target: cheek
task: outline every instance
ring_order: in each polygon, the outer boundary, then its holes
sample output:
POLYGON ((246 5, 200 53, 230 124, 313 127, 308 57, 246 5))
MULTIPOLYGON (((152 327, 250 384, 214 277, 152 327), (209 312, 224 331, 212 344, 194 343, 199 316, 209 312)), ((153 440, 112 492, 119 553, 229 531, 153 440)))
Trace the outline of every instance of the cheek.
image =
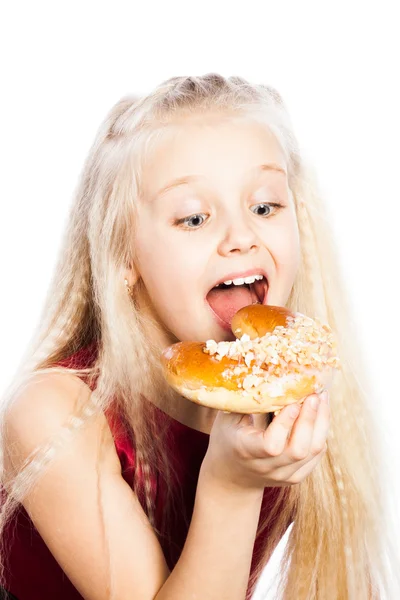
POLYGON ((270 241, 269 247, 271 252, 274 257, 278 271, 280 271, 282 276, 289 281, 293 280, 296 274, 300 264, 300 241, 297 223, 292 221, 284 227, 274 232, 274 237, 270 241))
POLYGON ((136 239, 137 260, 139 271, 149 292, 158 292, 164 295, 173 294, 176 302, 181 295, 186 295, 198 285, 199 277, 204 270, 204 265, 206 261, 204 250, 201 244, 190 243, 190 250, 188 250, 188 240, 185 235, 179 236, 175 232, 171 233, 162 228, 153 226, 150 233, 148 228, 143 227, 136 239))

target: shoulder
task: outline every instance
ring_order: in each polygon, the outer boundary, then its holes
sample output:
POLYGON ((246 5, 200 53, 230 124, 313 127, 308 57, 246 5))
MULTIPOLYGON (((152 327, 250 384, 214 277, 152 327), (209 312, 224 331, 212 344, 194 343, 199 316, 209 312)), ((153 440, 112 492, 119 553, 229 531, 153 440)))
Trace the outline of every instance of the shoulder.
MULTIPOLYGON (((69 373, 44 373, 37 372, 29 380, 16 394, 6 412, 5 416, 4 441, 5 449, 12 449, 12 453, 6 452, 12 464, 13 470, 21 466, 22 462, 37 448, 61 432, 61 428, 68 425, 70 418, 77 415, 78 408, 88 403, 92 392, 88 385, 79 377, 69 373)), ((97 445, 100 438, 107 451, 106 455, 109 467, 114 470, 120 471, 121 466, 115 449, 113 437, 106 416, 100 411, 82 426, 82 430, 77 436, 77 440, 86 445, 97 445)))
MULTIPOLYGON (((154 598, 168 577, 169 571, 162 549, 137 496, 121 475, 121 466, 106 418, 102 411, 80 429, 68 440, 65 452, 62 448, 43 469, 38 469, 41 476, 34 480, 34 488, 19 481, 18 491, 23 490, 21 503, 43 541, 65 574, 83 598, 105 599, 110 589, 110 563, 114 568, 115 598, 154 598)), ((5 447, 8 463, 5 474, 15 475, 26 459, 33 451, 58 433, 75 411, 78 401, 89 401, 91 391, 83 381, 71 374, 38 374, 17 394, 7 414, 5 447)))

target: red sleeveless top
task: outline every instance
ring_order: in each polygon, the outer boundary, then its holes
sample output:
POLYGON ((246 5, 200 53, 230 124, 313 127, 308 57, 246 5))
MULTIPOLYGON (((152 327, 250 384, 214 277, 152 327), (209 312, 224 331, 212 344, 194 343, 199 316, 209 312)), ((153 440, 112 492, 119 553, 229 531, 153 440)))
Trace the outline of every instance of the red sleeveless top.
MULTIPOLYGON (((84 600, 67 577, 48 549, 29 517, 24 508, 20 506, 12 520, 5 528, 5 589, 18 600, 84 600)), ((168 438, 169 452, 178 470, 179 481, 188 515, 192 515, 200 468, 208 447, 209 435, 191 428, 177 421, 158 408, 160 418, 169 423, 168 438)), ((113 436, 117 454, 121 463, 123 477, 133 489, 133 476, 135 472, 135 450, 131 437, 116 414, 107 413, 106 416, 113 436)), ((162 546, 169 569, 173 569, 183 548, 188 530, 188 526, 183 519, 177 519, 173 526, 175 551, 162 546)), ((56 365, 74 368, 85 368, 91 365, 96 355, 96 345, 93 343, 56 365)), ((154 483, 156 493, 155 520, 159 529, 163 510, 163 480, 158 478, 154 483)), ((276 503, 279 487, 265 488, 261 512, 263 516, 276 503)), ((263 543, 262 539, 255 542, 251 569, 253 573, 255 558, 262 549, 263 543)), ((250 600, 255 589, 249 586, 245 600, 250 600)))

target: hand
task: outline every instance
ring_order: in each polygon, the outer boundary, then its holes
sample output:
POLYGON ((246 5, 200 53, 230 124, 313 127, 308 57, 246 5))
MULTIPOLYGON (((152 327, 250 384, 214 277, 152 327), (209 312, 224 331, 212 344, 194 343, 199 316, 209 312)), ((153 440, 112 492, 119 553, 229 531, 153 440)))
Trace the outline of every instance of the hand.
POLYGON ((327 450, 326 438, 328 434, 330 412, 327 392, 308 396, 301 407, 297 404, 288 405, 277 415, 266 429, 255 426, 253 416, 219 411, 212 426, 209 445, 202 467, 213 478, 234 489, 262 489, 266 487, 284 486, 299 483, 315 468, 327 450), (312 399, 321 399, 319 409, 312 408, 312 399))

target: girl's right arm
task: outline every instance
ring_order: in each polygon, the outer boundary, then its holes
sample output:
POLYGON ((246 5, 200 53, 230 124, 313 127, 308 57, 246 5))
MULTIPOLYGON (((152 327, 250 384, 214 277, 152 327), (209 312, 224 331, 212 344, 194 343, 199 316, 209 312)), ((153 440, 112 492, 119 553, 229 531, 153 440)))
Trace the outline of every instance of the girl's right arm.
MULTIPOLYGON (((121 467, 106 418, 102 415, 95 418, 53 462, 23 501, 23 505, 58 563, 85 600, 108 600, 110 596, 108 564, 110 560, 113 574, 115 600, 185 600, 189 598, 205 600, 244 600, 264 487, 268 485, 286 485, 297 482, 293 474, 312 470, 320 456, 316 452, 316 446, 321 443, 326 425, 326 415, 319 416, 306 404, 297 423, 303 435, 303 447, 295 446, 295 454, 282 454, 280 448, 290 433, 294 420, 285 408, 269 427, 270 436, 264 438, 265 433, 241 422, 241 416, 218 414, 211 433, 209 447, 200 472, 193 515, 184 549, 174 569, 170 573, 157 538, 136 496, 121 475, 121 467), (99 506, 99 494, 102 498, 105 527, 104 533, 99 506), (304 435, 314 431, 314 437, 304 444, 304 435), (99 458, 100 441, 106 448, 99 458), (106 533, 108 540, 108 553, 104 537, 106 533)), ((30 453, 63 425, 73 411, 78 392, 90 395, 90 389, 76 376, 52 374, 38 376, 16 400, 8 414, 6 447, 9 453, 6 466, 10 473, 15 472, 30 453)))
POLYGON ((299 483, 315 468, 326 450, 326 439, 329 427, 329 406, 325 399, 317 410, 312 403, 318 397, 314 395, 307 398, 303 404, 298 419, 300 408, 292 405, 283 409, 267 428, 257 426, 258 414, 254 419, 248 415, 218 412, 211 431, 208 449, 201 467, 192 519, 186 542, 179 561, 157 596, 157 600, 185 600, 189 598, 205 600, 245 600, 254 545, 264 488, 268 486, 284 486, 299 483))

